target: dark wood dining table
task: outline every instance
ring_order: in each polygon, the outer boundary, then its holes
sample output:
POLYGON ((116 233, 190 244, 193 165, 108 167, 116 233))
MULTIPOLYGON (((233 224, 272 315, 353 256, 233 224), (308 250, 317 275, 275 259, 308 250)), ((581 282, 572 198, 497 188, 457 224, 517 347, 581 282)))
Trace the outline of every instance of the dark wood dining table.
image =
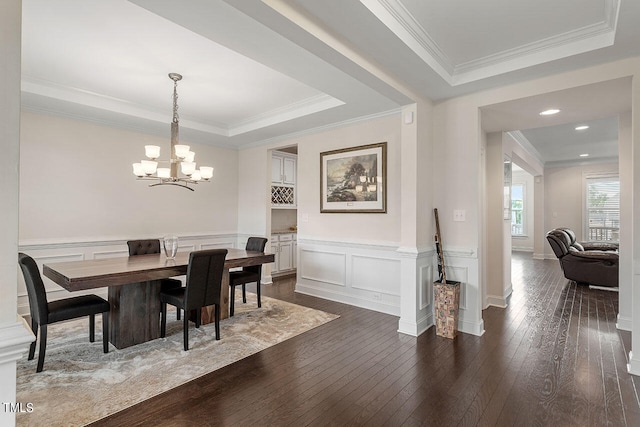
MULTIPOLYGON (((163 254, 155 254, 43 264, 43 275, 69 291, 76 291, 108 287, 108 296, 111 307, 109 319, 109 328, 110 342, 119 349, 155 339, 160 336, 159 320, 160 304, 159 299, 160 279, 178 276, 186 274, 189 260, 189 252, 179 252, 174 259, 169 259, 163 254)), ((274 262, 274 254, 230 248, 226 257, 222 283, 221 319, 229 316, 229 269, 239 267, 256 265, 274 262)), ((213 322, 213 307, 207 307, 202 310, 202 324, 213 322)))

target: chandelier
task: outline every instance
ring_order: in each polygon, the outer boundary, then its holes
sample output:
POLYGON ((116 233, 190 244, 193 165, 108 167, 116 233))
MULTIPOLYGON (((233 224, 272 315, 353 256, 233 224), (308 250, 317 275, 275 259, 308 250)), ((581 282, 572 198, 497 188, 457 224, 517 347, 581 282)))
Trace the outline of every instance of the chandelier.
POLYGON ((194 191, 188 184, 196 184, 202 180, 209 181, 213 175, 213 167, 201 166, 198 170, 194 161, 195 153, 190 150, 190 146, 179 144, 179 121, 177 99, 177 82, 181 80, 182 76, 176 73, 168 73, 169 78, 174 81, 173 102, 173 119, 171 123, 171 160, 159 160, 160 154, 160 147, 155 145, 145 145, 145 154, 148 160, 142 160, 138 163, 133 163, 133 172, 139 180, 153 180, 157 182, 148 185, 152 187, 162 185, 174 185, 194 191), (170 167, 158 167, 158 163, 165 163, 170 167), (177 172, 180 165, 181 175, 177 172))

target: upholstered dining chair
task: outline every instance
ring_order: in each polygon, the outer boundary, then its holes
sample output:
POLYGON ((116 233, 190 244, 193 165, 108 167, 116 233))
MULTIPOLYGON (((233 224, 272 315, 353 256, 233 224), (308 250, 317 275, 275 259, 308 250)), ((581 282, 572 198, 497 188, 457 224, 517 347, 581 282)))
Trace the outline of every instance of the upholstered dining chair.
POLYGON ((166 321, 167 303, 185 311, 183 326, 184 351, 188 351, 188 340, 189 312, 195 311, 195 322, 196 328, 200 327, 202 307, 214 305, 216 341, 220 339, 220 308, 222 289, 222 278, 225 260, 228 251, 224 249, 215 249, 191 252, 187 270, 186 287, 170 289, 160 292, 161 312, 161 337, 166 337, 166 321))
MULTIPOLYGON (((141 240, 131 240, 127 242, 129 252, 129 256, 133 256, 149 254, 156 254, 161 252, 160 242, 159 239, 143 239, 141 240)), ((161 291, 182 287, 182 282, 177 279, 166 278, 161 280, 161 291)), ((176 315, 177 320, 181 319, 180 311, 178 308, 176 315)))
MULTIPOLYGON (((231 288, 230 303, 230 316, 234 316, 234 310, 235 290, 236 286, 242 286, 242 295, 243 303, 246 303, 246 284, 256 282, 257 292, 257 304, 260 309, 261 305, 261 294, 260 285, 262 264, 258 264, 260 265, 244 267, 238 271, 230 271, 229 276, 229 284, 231 288)), ((253 251, 264 252, 265 247, 268 239, 259 237, 249 237, 245 249, 248 251, 253 251)))
MULTIPOLYGON (((82 317, 89 316, 89 324, 90 342, 95 342, 95 315, 102 313, 103 352, 108 353, 109 349, 109 316, 110 304, 105 300, 95 295, 86 295, 48 302, 44 285, 36 263, 33 258, 23 253, 19 253, 18 261, 24 276, 29 301, 32 330, 37 339, 39 327, 40 331, 40 342, 36 372, 42 372, 45 356, 47 337, 47 326, 53 323, 82 317)), ((35 353, 36 340, 30 346, 28 360, 33 360, 35 353)))

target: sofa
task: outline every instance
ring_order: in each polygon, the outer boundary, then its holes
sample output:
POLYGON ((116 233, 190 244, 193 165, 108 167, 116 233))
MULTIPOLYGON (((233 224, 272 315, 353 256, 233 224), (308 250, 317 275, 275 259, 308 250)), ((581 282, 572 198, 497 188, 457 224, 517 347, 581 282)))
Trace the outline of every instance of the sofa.
POLYGON ((574 233, 570 229, 558 228, 547 232, 546 237, 550 245, 558 259, 565 277, 580 284, 585 284, 608 287, 618 287, 619 279, 618 245, 613 243, 585 242, 576 242, 574 233))

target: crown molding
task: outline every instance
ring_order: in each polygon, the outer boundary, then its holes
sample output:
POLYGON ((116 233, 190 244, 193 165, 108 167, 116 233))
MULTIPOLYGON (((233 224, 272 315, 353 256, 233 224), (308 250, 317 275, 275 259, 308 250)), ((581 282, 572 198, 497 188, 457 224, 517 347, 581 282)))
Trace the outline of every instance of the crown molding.
POLYGON ((344 102, 324 93, 316 96, 305 99, 292 104, 257 115, 248 118, 242 121, 232 124, 229 128, 229 136, 234 136, 301 117, 346 104, 344 102))
POLYGON ((293 139, 334 129, 376 119, 393 115, 400 115, 402 112, 402 107, 394 109, 359 117, 312 128, 275 137, 266 139, 243 145, 241 148, 252 148, 271 144, 279 142, 293 139))
POLYGON ((540 164, 544 166, 544 161, 541 155, 538 151, 522 133, 522 132, 518 130, 516 131, 510 131, 506 133, 511 136, 523 149, 540 162, 540 164))
POLYGON ((359 0, 368 9, 430 67, 451 85, 453 75, 455 68, 446 54, 399 0, 359 0))
POLYGON ((616 31, 621 0, 605 0, 602 21, 594 24, 490 55, 460 64, 454 64, 429 34, 399 0, 359 0, 368 9, 415 53, 418 57, 435 71, 451 86, 455 86, 567 57, 613 45, 616 31))
MULTIPOLYGON (((23 75, 21 84, 22 94, 31 94, 37 97, 23 97, 23 108, 28 111, 49 114, 91 122, 98 124, 116 126, 138 131, 149 131, 145 126, 119 123, 110 118, 81 113, 77 111, 65 111, 56 104, 57 100, 96 109, 143 119, 156 123, 167 124, 171 122, 170 114, 117 98, 81 89, 23 75), (51 101, 41 102, 43 98, 51 101)), ((290 120, 319 112, 345 104, 344 102, 326 94, 320 94, 246 119, 242 121, 229 125, 222 123, 205 123, 182 117, 180 121, 181 128, 227 137, 231 137, 284 122, 290 120)))
POLYGON ((452 77, 452 82, 454 86, 533 66, 540 64, 606 47, 613 45, 615 38, 615 28, 611 28, 609 23, 605 22, 595 24, 527 44, 463 63, 456 65, 452 77))
POLYGON ((613 163, 618 164, 620 158, 616 157, 602 157, 598 158, 592 158, 587 160, 583 159, 569 160, 553 161, 549 161, 544 164, 545 169, 571 167, 593 165, 598 164, 613 163))

